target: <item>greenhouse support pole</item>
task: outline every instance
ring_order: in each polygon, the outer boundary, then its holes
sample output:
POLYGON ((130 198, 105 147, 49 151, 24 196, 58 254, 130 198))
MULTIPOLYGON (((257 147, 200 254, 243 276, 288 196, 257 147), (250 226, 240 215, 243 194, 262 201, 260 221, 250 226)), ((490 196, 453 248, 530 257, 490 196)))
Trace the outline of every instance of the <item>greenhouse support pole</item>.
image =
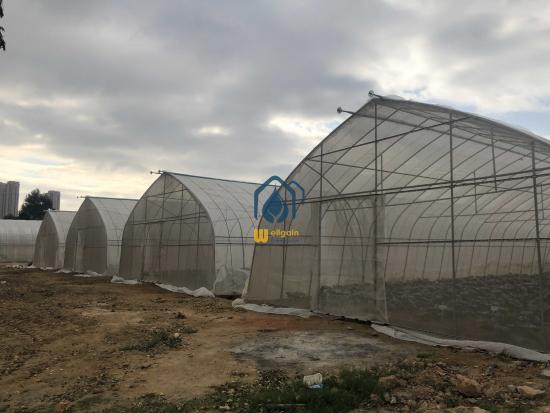
POLYGON ((373 209, 374 221, 373 225, 374 235, 373 256, 374 260, 373 264, 374 274, 374 290, 375 308, 377 308, 376 297, 377 299, 379 291, 378 275, 379 271, 378 258, 378 203, 379 199, 378 190, 378 131, 377 102, 374 105, 374 119, 375 123, 374 132, 375 171, 374 188, 374 202, 373 209))
MULTIPOLYGON (((196 232, 197 230, 196 243, 195 270, 198 275, 199 269, 199 260, 200 256, 199 251, 200 241, 201 243, 200 236, 200 231, 201 217, 202 219, 201 212, 201 206, 197 204, 198 210, 199 210, 198 214, 197 227, 196 232)), ((181 237, 180 239, 179 243, 180 241, 181 243, 181 237)), ((215 252, 215 248, 214 246, 214 250, 215 252)))
POLYGON ((147 220, 148 200, 146 196, 145 199, 144 218, 143 243, 141 253, 141 272, 140 276, 141 276, 140 280, 144 280, 145 261, 147 244, 148 230, 147 220))
POLYGON ((540 240, 540 226, 539 219, 538 198, 536 173, 535 150, 534 140, 532 141, 531 146, 532 175, 534 207, 535 213, 535 224, 536 244, 539 280, 539 300, 541 315, 541 332, 544 348, 546 349, 546 338, 544 332, 544 287, 543 270, 540 240))
POLYGON ((321 143, 320 151, 321 149, 320 176, 319 196, 318 219, 318 271, 317 278, 316 287, 313 292, 314 294, 314 305, 312 309, 319 310, 320 292, 321 279, 322 251, 322 216, 323 194, 323 175, 324 171, 323 164, 323 143, 321 143))
MULTIPOLYGON (((279 298, 282 300, 284 297, 285 273, 287 264, 286 259, 289 245, 286 238, 285 238, 283 242, 282 249, 282 263, 281 276, 280 289, 279 298)), ((290 201, 288 198, 289 193, 286 189, 284 192, 285 196, 284 203, 289 205, 290 201)), ((285 219, 284 225, 284 229, 287 230, 287 220, 285 219)), ((292 218, 288 226, 289 230, 291 226, 292 218)), ((311 276, 310 278, 310 285, 311 283, 311 276)), ((310 287, 311 289, 311 284, 310 287)))
POLYGON ((456 277, 456 267, 455 244, 455 225, 454 202, 454 170, 453 147, 453 122, 452 111, 449 114, 449 141, 450 149, 449 147, 450 167, 450 179, 451 223, 451 243, 452 265, 452 288, 453 306, 452 304, 453 312, 453 324, 455 336, 458 336, 457 326, 456 305, 456 291, 455 287, 456 277))
POLYGON ((544 200, 544 196, 543 189, 544 191, 543 185, 541 182, 540 187, 541 207, 542 218, 544 221, 545 217, 545 213, 544 200))
POLYGON ((494 136, 493 129, 492 127, 490 133, 491 137, 491 141, 492 159, 493 172, 494 178, 494 182, 495 192, 499 191, 498 190, 497 183, 497 179, 496 160, 495 155, 494 136))
POLYGON ((161 263, 162 253, 162 246, 164 231, 164 225, 162 224, 162 220, 164 217, 165 206, 166 194, 166 178, 165 176, 163 183, 163 195, 161 207, 160 219, 161 219, 159 240, 158 245, 158 259, 157 264, 158 262, 157 273, 159 274, 161 273, 161 269, 162 261, 161 263))
POLYGON ((181 267, 180 266, 180 258, 182 246, 181 236, 182 234, 182 223, 184 211, 184 206, 183 195, 184 189, 182 183, 181 187, 180 198, 180 212, 179 217, 178 244, 178 249, 177 266, 177 270, 179 271, 181 267))

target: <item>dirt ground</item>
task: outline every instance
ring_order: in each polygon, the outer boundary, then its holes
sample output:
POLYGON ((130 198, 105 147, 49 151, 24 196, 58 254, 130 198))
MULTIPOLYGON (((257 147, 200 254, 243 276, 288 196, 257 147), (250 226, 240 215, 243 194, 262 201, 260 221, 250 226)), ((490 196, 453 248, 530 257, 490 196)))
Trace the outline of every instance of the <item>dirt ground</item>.
POLYGON ((544 411, 543 406, 550 405, 549 393, 550 373, 544 364, 523 362, 485 353, 430 347, 397 341, 378 334, 366 324, 324 317, 302 318, 255 313, 232 308, 229 300, 217 298, 196 298, 167 291, 150 284, 132 285, 112 284, 109 279, 98 277, 87 278, 28 269, 0 268, 0 411, 12 412, 69 411, 100 411, 120 403, 131 403, 152 392, 172 401, 197 399, 228 383, 253 383, 264 372, 277 369, 292 377, 319 372, 327 375, 346 367, 366 367, 379 369, 388 390, 376 403, 378 411, 466 411, 484 403, 488 412, 508 406, 515 411, 544 411), (179 345, 139 349, 155 331, 167 332, 178 340, 179 345), (464 389, 463 377, 475 380, 472 393, 464 389))

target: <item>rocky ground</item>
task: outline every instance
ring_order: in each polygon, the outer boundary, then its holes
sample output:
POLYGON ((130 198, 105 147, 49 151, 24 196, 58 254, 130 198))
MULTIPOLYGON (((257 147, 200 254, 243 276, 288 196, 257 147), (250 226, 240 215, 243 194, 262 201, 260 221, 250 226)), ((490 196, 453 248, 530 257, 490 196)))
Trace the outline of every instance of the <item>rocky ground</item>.
POLYGON ((401 342, 379 335, 366 324, 320 317, 307 319, 254 313, 233 309, 229 300, 191 297, 166 291, 152 285, 114 285, 104 278, 83 278, 28 269, 0 269, 0 412, 128 412, 227 411, 323 411, 312 405, 333 406, 332 411, 476 412, 491 411, 550 411, 550 365, 520 361, 481 352, 429 347, 401 342), (325 387, 320 390, 305 389, 300 383, 303 376, 319 372, 325 377, 325 387), (351 368, 362 374, 350 379, 341 372, 351 368))

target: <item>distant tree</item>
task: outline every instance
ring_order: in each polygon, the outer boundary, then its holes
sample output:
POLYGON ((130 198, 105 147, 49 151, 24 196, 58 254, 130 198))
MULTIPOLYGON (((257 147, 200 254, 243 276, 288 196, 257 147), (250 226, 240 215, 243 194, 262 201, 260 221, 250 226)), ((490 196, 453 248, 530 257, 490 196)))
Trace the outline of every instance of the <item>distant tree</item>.
MULTIPOLYGON (((0 28, 0 48, 4 50, 4 52, 6 48, 6 44, 4 40, 2 32, 4 32, 4 29, 1 25, 0 28)), ((4 16, 2 5, 3 0, 0 0, 0 18, 3 18, 4 16)))
POLYGON ((52 203, 49 197, 45 194, 40 193, 39 189, 33 189, 26 197, 23 205, 19 213, 19 219, 28 220, 42 220, 47 210, 52 208, 52 203))

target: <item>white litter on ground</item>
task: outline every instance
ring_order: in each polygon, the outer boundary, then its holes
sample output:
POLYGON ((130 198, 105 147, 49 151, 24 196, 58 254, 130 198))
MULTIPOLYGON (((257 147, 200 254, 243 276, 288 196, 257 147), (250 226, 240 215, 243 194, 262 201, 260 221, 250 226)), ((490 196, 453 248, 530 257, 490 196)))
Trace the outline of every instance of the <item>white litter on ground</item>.
MULTIPOLYGON (((191 290, 185 287, 177 287, 172 285, 159 283, 152 283, 161 288, 172 292, 181 293, 189 295, 196 297, 216 297, 211 291, 204 287, 195 290, 191 290)), ((127 279, 114 275, 111 280, 111 283, 117 283, 131 285, 142 284, 142 282, 138 280, 134 279, 127 279)))
POLYGON ((25 265, 17 264, 8 264, 10 265, 5 265, 5 268, 17 269, 32 268, 25 265))
POLYGON ((323 377, 321 373, 316 373, 311 375, 307 375, 303 377, 303 383, 307 386, 311 388, 319 388, 322 386, 323 382, 323 377))
POLYGON ((480 341, 470 340, 459 340, 447 339, 436 337, 422 333, 404 329, 399 329, 385 325, 372 324, 371 327, 376 331, 394 338, 406 341, 410 341, 432 346, 453 347, 465 349, 481 349, 493 353, 506 355, 514 358, 539 362, 546 362, 550 361, 550 354, 541 353, 533 350, 509 344, 497 342, 480 341))
POLYGON ((73 272, 73 271, 66 269, 61 269, 57 271, 56 272, 56 273, 69 274, 73 272))
POLYGON ((166 284, 162 284, 156 283, 158 287, 174 292, 187 294, 196 297, 216 297, 211 291, 204 287, 200 287, 199 289, 195 290, 191 290, 185 287, 177 287, 170 285, 166 284))
POLYGON ((276 314, 281 315, 288 315, 297 316, 303 318, 308 318, 316 314, 308 310, 303 309, 291 308, 275 307, 263 304, 261 305, 258 304, 246 303, 243 299, 240 298, 233 300, 232 304, 233 308, 242 308, 246 310, 262 313, 276 314))
POLYGON ((111 282, 111 283, 115 283, 131 285, 141 284, 142 283, 138 280, 132 279, 125 279, 116 275, 112 277, 111 282))
POLYGON ((86 278, 93 277, 102 277, 106 276, 104 274, 100 274, 96 272, 92 271, 86 271, 85 273, 81 273, 73 274, 73 276, 78 277, 82 277, 86 278))

